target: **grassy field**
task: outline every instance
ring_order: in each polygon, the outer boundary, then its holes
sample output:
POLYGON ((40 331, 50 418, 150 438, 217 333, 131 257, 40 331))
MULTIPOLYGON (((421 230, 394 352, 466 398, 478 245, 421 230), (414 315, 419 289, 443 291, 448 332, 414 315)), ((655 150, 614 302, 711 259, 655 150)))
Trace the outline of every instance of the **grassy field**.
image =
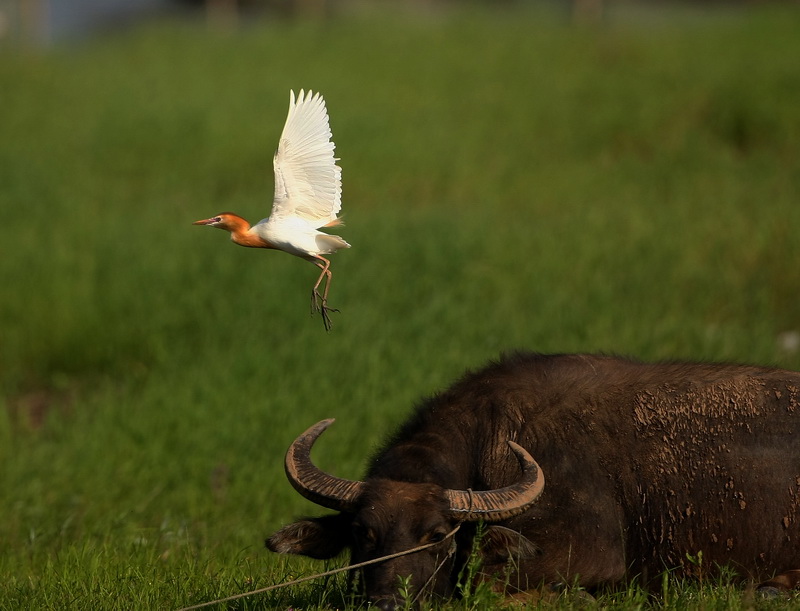
MULTIPOLYGON (((296 515, 322 513, 292 490, 283 475, 282 454, 295 435, 325 416, 338 420, 314 454, 319 465, 344 477, 359 477, 369 454, 420 398, 508 349, 614 352, 646 359, 684 358, 752 362, 800 369, 800 238, 800 10, 762 6, 758 11, 619 10, 598 28, 571 27, 562 16, 526 9, 354 14, 324 23, 259 22, 229 36, 209 32, 201 23, 160 23, 38 53, 4 52, 0 58, 0 272, 4 281, 0 307, 0 609, 169 609, 243 592, 336 565, 268 555, 263 538, 296 515), (331 305, 340 308, 330 334, 308 313, 315 268, 287 255, 233 247, 221 232, 191 226, 191 221, 230 209, 255 221, 268 213, 272 191, 271 157, 284 121, 290 88, 322 90, 327 100, 344 176, 345 237, 354 247, 334 256, 331 305)), ((652 599, 634 587, 602 598, 609 608, 772 608, 735 587, 668 583, 663 597, 652 599)), ((344 579, 338 578, 238 601, 233 609, 348 606, 344 579)), ((491 596, 474 596, 462 608, 491 607, 491 596)), ((582 599, 565 597, 557 605, 579 606, 582 599)))

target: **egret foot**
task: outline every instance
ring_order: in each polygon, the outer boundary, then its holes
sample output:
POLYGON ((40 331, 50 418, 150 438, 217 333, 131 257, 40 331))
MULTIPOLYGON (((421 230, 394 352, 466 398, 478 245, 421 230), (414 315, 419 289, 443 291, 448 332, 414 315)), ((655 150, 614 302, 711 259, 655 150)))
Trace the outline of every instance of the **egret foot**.
POLYGON ((321 309, 321 314, 326 331, 330 331, 332 325, 329 312, 339 313, 339 309, 327 307, 323 302, 321 309))
POLYGON ((328 307, 326 298, 321 295, 316 289, 312 290, 311 305, 311 315, 313 316, 315 312, 320 312, 326 331, 330 331, 332 324, 329 314, 329 312, 334 312, 339 313, 338 309, 328 307))

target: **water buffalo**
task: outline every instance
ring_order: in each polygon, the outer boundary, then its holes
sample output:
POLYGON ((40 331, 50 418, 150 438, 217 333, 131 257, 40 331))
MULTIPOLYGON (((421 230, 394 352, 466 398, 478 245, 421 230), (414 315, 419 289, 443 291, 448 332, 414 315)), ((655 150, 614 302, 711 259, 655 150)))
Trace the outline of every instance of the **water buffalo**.
POLYGON ((292 485, 309 500, 339 513, 290 523, 267 539, 269 550, 327 559, 348 548, 355 563, 426 543, 437 543, 426 550, 370 566, 363 571, 363 589, 368 600, 389 610, 397 604, 398 578, 409 578, 411 588, 443 596, 452 595, 480 519, 487 524, 481 543, 484 573, 505 572, 507 587, 517 592, 552 583, 576 583, 587 588, 638 578, 645 584, 669 568, 686 577, 727 564, 744 580, 766 581, 769 587, 794 587, 800 560, 800 373, 763 367, 721 364, 673 363, 648 364, 611 356, 516 353, 464 376, 449 389, 424 401, 370 462, 364 481, 349 481, 320 471, 309 459, 311 446, 332 421, 321 421, 293 442, 286 456, 286 471, 292 485), (463 526, 450 542, 445 535, 461 521, 463 526))

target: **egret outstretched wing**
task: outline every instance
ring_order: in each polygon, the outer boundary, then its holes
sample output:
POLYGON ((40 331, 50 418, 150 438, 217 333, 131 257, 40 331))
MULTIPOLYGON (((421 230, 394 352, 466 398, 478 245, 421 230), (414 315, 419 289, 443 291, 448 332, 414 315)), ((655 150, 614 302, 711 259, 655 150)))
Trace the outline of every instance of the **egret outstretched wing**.
POLYGON ((289 111, 274 159, 275 183, 275 192, 272 212, 270 218, 297 216, 312 223, 316 227, 321 227, 335 220, 341 207, 341 169, 336 163, 334 152, 335 145, 331 140, 332 135, 324 100, 320 94, 309 91, 307 96, 302 89, 296 100, 292 90, 289 111))

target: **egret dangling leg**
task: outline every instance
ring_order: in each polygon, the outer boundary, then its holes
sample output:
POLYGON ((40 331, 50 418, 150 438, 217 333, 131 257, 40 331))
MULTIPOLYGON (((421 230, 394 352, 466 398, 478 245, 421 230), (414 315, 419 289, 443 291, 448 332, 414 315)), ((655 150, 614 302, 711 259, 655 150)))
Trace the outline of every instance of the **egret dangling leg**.
POLYGON ((326 331, 330 331, 331 327, 331 321, 328 312, 339 312, 338 309, 327 307, 327 298, 332 276, 330 269, 330 261, 323 257, 317 255, 312 262, 321 269, 321 273, 316 282, 312 290, 312 315, 316 310, 321 314, 326 331), (320 285, 325 278, 325 284, 321 296, 319 290, 320 285))

